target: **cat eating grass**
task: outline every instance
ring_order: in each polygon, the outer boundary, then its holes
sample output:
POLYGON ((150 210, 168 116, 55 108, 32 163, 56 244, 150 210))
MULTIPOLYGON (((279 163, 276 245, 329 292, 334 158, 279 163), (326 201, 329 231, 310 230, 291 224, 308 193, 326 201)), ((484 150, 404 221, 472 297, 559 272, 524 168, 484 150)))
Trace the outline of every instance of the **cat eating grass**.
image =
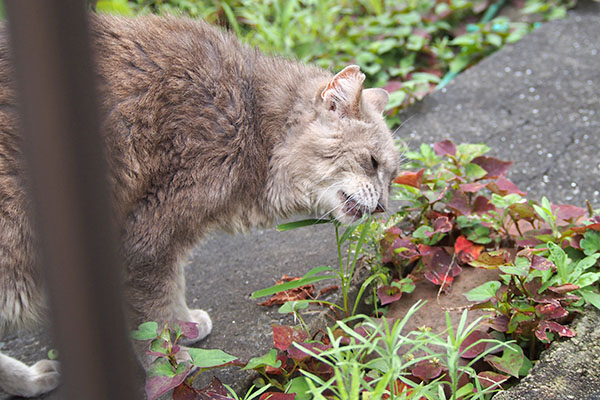
MULTIPOLYGON (((190 249, 209 231, 241 232, 298 214, 315 214, 347 224, 386 208, 389 187, 399 168, 399 157, 382 115, 389 96, 383 89, 363 89, 364 76, 358 66, 351 65, 336 74, 289 60, 267 56, 243 44, 232 35, 195 20, 181 18, 148 16, 133 19, 95 15, 90 22, 102 116, 102 130, 112 191, 114 217, 120 229, 121 255, 125 265, 125 287, 131 327, 145 321, 183 320, 195 322, 199 329, 198 341, 210 333, 213 325, 207 312, 186 306, 182 261, 190 249)), ((39 322, 46 313, 41 278, 36 269, 35 234, 30 219, 31 212, 25 191, 27 176, 22 159, 9 50, 5 36, 0 41, 0 171, 0 240, 0 333, 27 328, 39 322)), ((10 394, 31 397, 53 390, 59 382, 58 364, 44 359, 31 367, 0 353, 0 388, 10 394)))

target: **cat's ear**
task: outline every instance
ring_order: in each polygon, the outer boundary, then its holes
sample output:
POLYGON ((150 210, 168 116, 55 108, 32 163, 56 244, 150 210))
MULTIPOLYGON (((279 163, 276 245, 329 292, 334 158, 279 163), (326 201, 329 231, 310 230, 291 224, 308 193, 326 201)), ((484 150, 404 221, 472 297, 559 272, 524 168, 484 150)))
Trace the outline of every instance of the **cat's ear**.
POLYGON ((346 67, 341 71, 328 83, 326 87, 321 93, 321 97, 328 110, 335 112, 343 116, 354 117, 358 117, 363 83, 365 79, 365 76, 357 65, 351 65, 346 67))
POLYGON ((389 99, 389 95, 387 91, 383 89, 379 88, 370 88, 362 91, 362 98, 363 102, 370 104, 373 109, 377 112, 381 114, 384 112, 385 108, 388 103, 389 99))

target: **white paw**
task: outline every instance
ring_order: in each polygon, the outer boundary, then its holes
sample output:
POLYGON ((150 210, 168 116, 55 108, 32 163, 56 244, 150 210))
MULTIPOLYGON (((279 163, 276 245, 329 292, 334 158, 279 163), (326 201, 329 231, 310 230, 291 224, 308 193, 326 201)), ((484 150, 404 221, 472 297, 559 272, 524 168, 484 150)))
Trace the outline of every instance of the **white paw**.
POLYGON ((208 313, 203 310, 199 309, 189 309, 189 322, 195 322, 198 329, 198 336, 195 338, 187 338, 183 340, 179 340, 181 344, 188 345, 196 342, 201 340, 210 334, 212 327, 212 322, 210 317, 208 313))
POLYGON ((2 357, 0 360, 3 371, 0 371, 0 387, 10 394, 25 397, 36 397, 56 389, 60 382, 59 363, 55 361, 46 360, 42 360, 29 367, 19 361, 7 357, 0 354, 2 357))

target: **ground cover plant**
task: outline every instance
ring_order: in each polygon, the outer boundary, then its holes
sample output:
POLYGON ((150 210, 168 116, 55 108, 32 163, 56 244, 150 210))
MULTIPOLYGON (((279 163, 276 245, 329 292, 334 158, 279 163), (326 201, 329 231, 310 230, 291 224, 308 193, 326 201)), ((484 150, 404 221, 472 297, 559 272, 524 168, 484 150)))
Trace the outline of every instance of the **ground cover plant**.
MULTIPOLYGON (((487 156, 488 146, 442 141, 431 146, 423 144, 418 151, 405 152, 408 170, 395 179, 395 196, 402 204, 396 213, 383 218, 365 219, 341 232, 339 225, 335 225, 340 268, 317 267, 302 277, 284 279, 279 285, 256 292, 253 297, 275 295, 266 305, 281 304, 280 313, 293 313, 300 322, 299 326, 273 326, 274 349, 247 362, 218 350, 182 349, 176 342, 182 336, 194 337, 193 327, 179 322, 159 328, 155 322, 143 326, 134 334, 137 339, 151 340, 149 350, 158 359, 148 375, 148 394, 151 399, 175 387, 174 399, 238 398, 234 392, 215 381, 207 388, 195 389, 192 382, 198 374, 229 364, 259 372, 262 377, 244 398, 275 399, 356 399, 358 395, 368 399, 489 399, 493 393, 527 374, 540 353, 552 340, 576 335, 568 323, 587 305, 600 308, 598 259, 600 255, 600 217, 597 210, 564 204, 554 205, 544 198, 538 202, 529 199, 505 176, 512 163, 487 156), (413 280, 424 279, 439 287, 440 295, 450 290, 463 268, 496 269, 499 277, 464 294, 473 304, 470 308, 489 310, 489 316, 466 325, 466 310, 454 325, 447 314, 446 331, 436 334, 425 327, 415 331, 407 331, 404 326, 421 305, 417 304, 401 319, 390 321, 384 317, 388 306, 414 289, 413 280), (313 303, 333 307, 337 322, 328 329, 311 332, 302 319, 302 312, 313 303), (341 306, 314 297, 313 283, 327 279, 337 279, 342 289, 341 306), (370 274, 359 287, 353 304, 348 293, 357 263, 369 266, 370 274), (355 315, 357 303, 363 298, 371 301, 374 316, 355 315), (188 361, 176 356, 179 352, 191 354, 188 361)), ((283 230, 329 221, 307 220, 281 226, 283 230)))
POLYGON ((264 51, 309 62, 337 72, 350 64, 358 64, 367 77, 367 85, 386 88, 392 96, 388 108, 389 126, 399 124, 398 110, 423 97, 437 88, 441 88, 459 73, 506 44, 515 42, 537 26, 539 22, 564 17, 567 9, 575 5, 576 0, 515 0, 511 1, 469 0, 410 0, 397 2, 378 0, 226 0, 99 0, 91 3, 97 11, 129 15, 151 13, 188 15, 226 26, 245 41, 257 46, 264 51), (518 8, 527 21, 513 21, 499 14, 505 5, 518 8))

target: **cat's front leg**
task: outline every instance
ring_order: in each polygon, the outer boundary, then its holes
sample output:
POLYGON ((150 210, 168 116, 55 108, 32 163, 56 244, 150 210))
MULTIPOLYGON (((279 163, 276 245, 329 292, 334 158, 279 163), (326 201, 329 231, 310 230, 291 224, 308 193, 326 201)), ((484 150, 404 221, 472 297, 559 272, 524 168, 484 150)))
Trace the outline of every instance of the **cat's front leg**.
POLYGON ((29 366, 13 358, 7 356, 0 353, 0 388, 9 394, 16 396, 27 397, 36 397, 53 390, 58 386, 60 378, 58 361, 42 360, 30 366, 29 366))
POLYGON ((208 313, 201 309, 190 309, 187 305, 185 297, 186 290, 184 269, 182 265, 179 265, 177 269, 176 276, 177 289, 175 291, 173 298, 173 306, 172 313, 174 317, 173 319, 183 321, 196 323, 199 333, 196 338, 187 338, 179 341, 184 345, 189 345, 199 341, 208 336, 212 330, 212 321, 208 313))

